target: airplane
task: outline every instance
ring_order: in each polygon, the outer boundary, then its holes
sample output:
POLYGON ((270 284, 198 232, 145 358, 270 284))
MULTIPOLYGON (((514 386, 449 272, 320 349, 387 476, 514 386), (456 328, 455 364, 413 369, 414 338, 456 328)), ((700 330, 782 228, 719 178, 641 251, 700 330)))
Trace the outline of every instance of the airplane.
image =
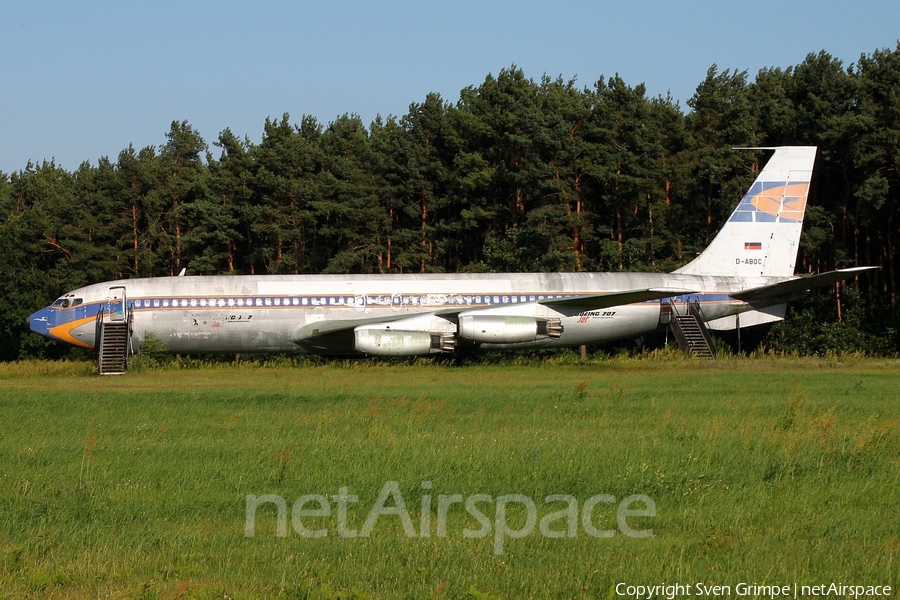
POLYGON ((183 276, 127 279, 90 285, 71 291, 29 317, 31 330, 51 339, 99 352, 102 373, 104 349, 118 348, 124 356, 110 372, 123 372, 126 360, 152 335, 177 354, 283 352, 339 356, 461 356, 486 350, 571 347, 632 337, 665 328, 676 315, 694 314, 697 322, 709 329, 726 330, 784 319, 786 302, 801 296, 810 289, 850 278, 876 267, 855 267, 809 276, 793 275, 817 147, 791 146, 761 149, 775 152, 709 246, 691 262, 671 273, 571 273, 183 276))

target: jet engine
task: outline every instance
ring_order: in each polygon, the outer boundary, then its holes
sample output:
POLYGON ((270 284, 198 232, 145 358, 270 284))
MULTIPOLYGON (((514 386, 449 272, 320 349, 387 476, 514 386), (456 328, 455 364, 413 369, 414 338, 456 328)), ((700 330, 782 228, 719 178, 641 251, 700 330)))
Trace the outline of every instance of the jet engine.
POLYGON ((456 346, 456 340, 453 333, 418 330, 405 330, 393 329, 383 326, 361 326, 354 329, 354 350, 371 355, 384 356, 417 356, 438 353, 452 352, 456 346))
POLYGON ((544 338, 559 338, 563 332, 563 327, 559 318, 541 318, 522 316, 494 315, 461 315, 459 319, 458 334, 460 339, 478 343, 510 343, 529 342, 544 338))

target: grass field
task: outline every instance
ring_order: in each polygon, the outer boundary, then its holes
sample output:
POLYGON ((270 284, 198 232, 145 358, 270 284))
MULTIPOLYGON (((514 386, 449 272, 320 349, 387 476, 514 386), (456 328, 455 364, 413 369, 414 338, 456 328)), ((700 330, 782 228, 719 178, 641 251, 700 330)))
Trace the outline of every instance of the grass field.
POLYGON ((736 597, 739 582, 773 585, 846 583, 900 587, 900 362, 853 359, 733 359, 711 362, 670 359, 557 364, 553 361, 457 368, 426 364, 333 363, 302 368, 237 366, 151 370, 115 377, 97 377, 89 363, 25 363, 0 366, 0 597, 195 598, 617 598, 615 585, 691 584, 726 585, 736 597), (287 509, 285 535, 279 537, 277 503, 260 503, 253 518, 254 536, 246 536, 248 496, 283 497, 287 509), (651 499, 624 507, 650 514, 625 514, 626 528, 652 531, 650 538, 626 535, 618 519, 621 501, 634 494, 651 499), (375 505, 383 509, 365 538, 361 535, 375 505), (524 496, 534 501, 537 517, 531 528, 524 496), (323 537, 303 537, 296 526, 325 532, 323 537), (309 494, 326 498, 299 506, 293 503, 309 494), (464 500, 439 509, 439 496, 464 500), (480 494, 481 501, 469 512, 463 501, 480 494), (572 501, 544 501, 553 494, 570 496, 572 501), (582 509, 594 497, 586 525, 582 509), (504 523, 511 533, 499 539, 496 533, 504 523))

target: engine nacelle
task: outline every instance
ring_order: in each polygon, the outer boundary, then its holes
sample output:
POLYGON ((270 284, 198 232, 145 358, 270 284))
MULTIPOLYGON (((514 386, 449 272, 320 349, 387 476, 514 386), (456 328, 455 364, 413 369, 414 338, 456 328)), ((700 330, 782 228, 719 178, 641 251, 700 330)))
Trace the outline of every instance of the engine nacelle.
POLYGON ((361 326, 354 329, 354 350, 371 355, 384 356, 419 356, 435 353, 452 352, 455 348, 456 342, 452 333, 434 332, 419 330, 399 330, 391 329, 381 326, 361 326))
POLYGON ((529 342, 548 337, 559 338, 564 330, 559 319, 547 319, 523 316, 495 315, 461 315, 459 319, 458 335, 462 339, 469 341, 481 343, 508 343, 529 342))

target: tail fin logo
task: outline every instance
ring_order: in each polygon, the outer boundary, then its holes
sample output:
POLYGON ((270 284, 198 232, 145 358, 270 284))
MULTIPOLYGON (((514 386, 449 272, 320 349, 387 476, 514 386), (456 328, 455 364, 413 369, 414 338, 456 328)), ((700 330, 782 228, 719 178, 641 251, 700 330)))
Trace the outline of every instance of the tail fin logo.
POLYGON ((775 151, 717 235, 700 255, 688 264, 678 269, 676 273, 700 275, 750 277, 788 277, 793 276, 816 153, 816 146, 772 148, 775 151))
POLYGON ((757 181, 746 194, 729 220, 733 222, 764 222, 797 223, 802 222, 806 206, 809 183, 763 182, 757 181))

